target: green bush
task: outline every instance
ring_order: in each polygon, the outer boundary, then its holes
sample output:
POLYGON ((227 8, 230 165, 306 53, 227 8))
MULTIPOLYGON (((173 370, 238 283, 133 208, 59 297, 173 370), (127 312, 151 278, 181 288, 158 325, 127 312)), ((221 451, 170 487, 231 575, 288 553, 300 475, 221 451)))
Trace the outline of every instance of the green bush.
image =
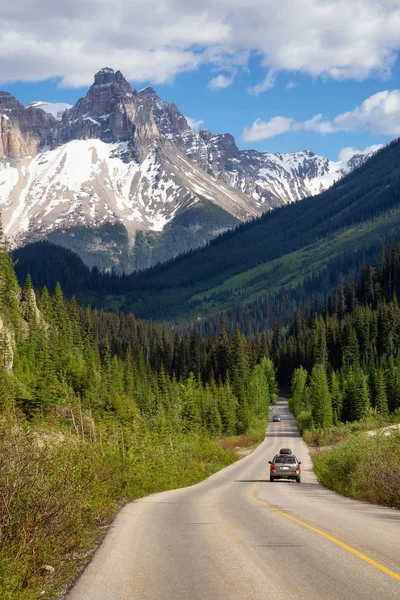
POLYGON ((334 447, 319 454, 314 461, 314 470, 320 482, 327 487, 344 495, 371 502, 393 507, 400 508, 400 433, 395 432, 388 436, 381 434, 374 436, 368 436, 364 434, 356 434, 347 440, 340 442, 334 447))
POLYGON ((74 578, 87 560, 89 551, 95 546, 101 534, 102 527, 109 523, 119 508, 126 502, 147 494, 194 484, 233 460, 216 441, 203 434, 156 435, 146 428, 145 420, 125 428, 112 420, 97 430, 97 440, 84 440, 73 434, 54 431, 45 432, 18 423, 10 417, 2 417, 0 421, 0 585, 2 600, 33 600, 41 597, 41 591, 46 590, 46 598, 55 597, 60 589, 74 578), (44 570, 45 565, 53 567, 54 572, 44 570))
POLYGON ((297 421, 298 425, 301 435, 305 434, 304 433, 312 428, 312 417, 311 412, 307 411, 301 411, 297 416, 297 421))

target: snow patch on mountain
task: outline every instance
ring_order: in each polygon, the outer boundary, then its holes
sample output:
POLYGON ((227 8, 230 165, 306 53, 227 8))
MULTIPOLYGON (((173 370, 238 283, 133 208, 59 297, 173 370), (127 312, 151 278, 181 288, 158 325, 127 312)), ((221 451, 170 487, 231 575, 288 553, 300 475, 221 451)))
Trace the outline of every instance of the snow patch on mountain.
POLYGON ((41 153, 34 157, 17 160, 4 160, 0 166, 0 191, 4 228, 7 235, 14 239, 24 237, 27 233, 48 232, 56 228, 80 225, 99 225, 107 221, 124 221, 128 229, 135 230, 139 227, 159 231, 175 215, 176 207, 167 206, 175 201, 179 186, 167 177, 158 163, 155 150, 151 150, 145 160, 140 164, 133 161, 126 163, 121 158, 126 148, 126 143, 107 144, 97 139, 84 140, 74 140, 58 148, 41 153))
POLYGON ((235 207, 229 212, 235 212, 239 218, 248 218, 257 214, 251 207, 249 199, 221 183, 216 182, 172 147, 161 150, 156 147, 150 147, 142 161, 126 160, 130 142, 107 143, 97 139, 73 140, 55 149, 42 152, 33 157, 3 160, 0 164, 0 200, 4 230, 15 246, 29 239, 37 239, 45 236, 57 229, 66 229, 77 226, 96 227, 108 222, 123 222, 133 243, 137 230, 161 231, 172 220, 179 210, 183 210, 196 201, 198 193, 225 207, 235 202, 235 207))
POLYGON ((32 107, 41 109, 50 114, 59 121, 61 121, 63 113, 68 109, 72 108, 72 105, 65 103, 52 103, 41 101, 37 101, 29 104, 24 108, 32 107))

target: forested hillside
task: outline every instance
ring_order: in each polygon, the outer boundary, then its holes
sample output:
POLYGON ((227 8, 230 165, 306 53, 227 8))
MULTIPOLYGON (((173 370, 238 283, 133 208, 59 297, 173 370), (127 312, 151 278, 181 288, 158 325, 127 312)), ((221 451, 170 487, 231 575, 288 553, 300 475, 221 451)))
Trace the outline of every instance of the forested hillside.
POLYGON ((400 413, 400 356, 398 351, 400 340, 400 246, 396 243, 383 249, 379 263, 365 265, 358 280, 354 280, 347 286, 340 286, 329 299, 325 307, 318 312, 301 310, 294 318, 285 332, 278 322, 274 328, 272 339, 272 355, 279 365, 279 376, 282 383, 292 381, 292 408, 297 415, 303 428, 321 427, 328 428, 335 424, 363 419, 372 414, 388 417, 389 413, 400 413))
POLYGON ((175 335, 166 327, 135 319, 134 315, 112 314, 79 307, 74 298, 66 302, 60 286, 51 295, 45 287, 37 298, 29 276, 21 290, 17 282, 11 258, 1 237, 0 262, 0 480, 0 589, 3 600, 29 600, 40 597, 43 589, 49 597, 71 580, 88 559, 104 528, 122 504, 146 494, 192 484, 231 462, 233 456, 223 449, 223 442, 253 444, 263 438, 269 406, 276 395, 275 369, 269 358, 265 338, 254 345, 239 332, 229 339, 223 321, 219 337, 207 343, 196 333, 186 336, 175 335))
MULTIPOLYGON (((338 282, 338 272, 353 275, 367 257, 375 257, 384 240, 399 239, 400 191, 399 183, 400 145, 398 139, 377 153, 360 167, 322 194, 274 211, 221 236, 207 245, 204 249, 188 253, 166 264, 129 276, 101 275, 96 271, 91 274, 80 266, 74 283, 75 268, 67 266, 64 276, 59 267, 60 281, 69 293, 80 290, 80 301, 108 309, 117 307, 124 312, 134 311, 137 316, 168 320, 208 315, 267 297, 288 294, 286 316, 290 316, 290 302, 296 309, 300 299, 313 290, 309 282, 315 282, 322 301, 338 282), (342 266, 337 269, 338 260, 342 266)), ((46 265, 54 260, 46 256, 54 250, 37 246, 19 250, 15 255, 19 262, 17 268, 21 276, 29 270, 33 274, 35 286, 54 283, 53 270, 46 265)), ((64 254, 62 260, 65 265, 71 260, 64 254)))

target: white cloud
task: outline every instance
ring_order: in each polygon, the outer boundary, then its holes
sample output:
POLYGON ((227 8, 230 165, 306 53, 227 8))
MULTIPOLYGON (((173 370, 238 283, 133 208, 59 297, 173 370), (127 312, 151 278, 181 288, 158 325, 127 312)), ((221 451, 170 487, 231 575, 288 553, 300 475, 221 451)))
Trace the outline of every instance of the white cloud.
POLYGON ((297 87, 297 84, 295 82, 291 81, 289 81, 286 86, 286 90, 289 90, 297 87))
POLYGON ((266 122, 259 119, 256 120, 250 128, 245 127, 243 134, 243 139, 246 141, 259 141, 265 139, 267 139, 291 130, 293 123, 293 119, 277 116, 266 122))
POLYGON ((223 89, 228 87, 232 85, 233 81, 233 78, 231 77, 226 76, 222 74, 219 74, 219 75, 211 79, 207 86, 210 90, 214 91, 219 89, 223 89))
POLYGON ((322 114, 317 114, 308 120, 297 122, 293 119, 280 116, 276 116, 268 121, 256 120, 251 127, 244 127, 243 138, 247 141, 260 141, 288 131, 311 131, 323 134, 329 134, 339 132, 366 131, 375 135, 400 136, 400 90, 390 91, 386 90, 375 94, 366 99, 363 103, 352 110, 339 114, 331 121, 324 120, 322 114))
POLYGON ((194 130, 198 130, 199 127, 203 124, 204 124, 204 120, 200 119, 201 120, 196 120, 190 117, 186 116, 185 117, 185 118, 190 128, 191 128, 194 130))
POLYGON ((386 90, 375 94, 366 99, 362 104, 351 111, 346 112, 339 115, 332 121, 336 131, 344 131, 367 130, 373 134, 384 135, 400 135, 400 90, 396 90, 390 91, 386 90))
POLYGON ((335 130, 332 124, 328 121, 323 121, 323 114, 318 114, 308 120, 301 122, 294 123, 292 129, 295 131, 303 130, 308 131, 314 131, 320 133, 333 133, 335 130))
POLYGON ((274 69, 269 69, 264 79, 261 83, 255 85, 248 88, 248 92, 252 95, 258 95, 263 92, 267 91, 271 89, 275 86, 276 76, 274 69))
POLYGON ((288 0, 278 3, 274 0, 178 0, 136 0, 130 3, 123 0, 72 0, 62 3, 51 0, 2 2, 0 12, 2 31, 0 42, 0 78, 2 82, 21 80, 31 81, 59 77, 64 86, 85 86, 91 83, 94 72, 106 65, 122 70, 128 79, 137 81, 144 80, 156 83, 167 82, 183 71, 193 70, 206 63, 224 69, 247 66, 250 57, 258 56, 265 70, 300 72, 315 77, 322 76, 337 79, 353 78, 362 79, 373 74, 388 75, 400 48, 400 8, 398 0, 288 0))
POLYGON ((344 162, 346 162, 356 155, 363 155, 370 154, 376 152, 384 146, 381 144, 376 144, 366 147, 363 151, 353 147, 346 147, 342 149, 339 153, 338 160, 344 162))

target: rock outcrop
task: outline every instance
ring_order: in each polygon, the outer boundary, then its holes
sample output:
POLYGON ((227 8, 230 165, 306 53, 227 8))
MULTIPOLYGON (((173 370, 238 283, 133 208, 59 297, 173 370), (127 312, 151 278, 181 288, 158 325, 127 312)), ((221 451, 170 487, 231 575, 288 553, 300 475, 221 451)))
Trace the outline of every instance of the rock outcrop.
POLYGON ((56 120, 50 115, 39 108, 31 107, 25 109, 23 105, 15 98, 12 95, 5 92, 0 92, 0 158, 9 157, 16 158, 31 155, 36 155, 42 147, 51 145, 53 142, 53 134, 56 124, 56 120))

